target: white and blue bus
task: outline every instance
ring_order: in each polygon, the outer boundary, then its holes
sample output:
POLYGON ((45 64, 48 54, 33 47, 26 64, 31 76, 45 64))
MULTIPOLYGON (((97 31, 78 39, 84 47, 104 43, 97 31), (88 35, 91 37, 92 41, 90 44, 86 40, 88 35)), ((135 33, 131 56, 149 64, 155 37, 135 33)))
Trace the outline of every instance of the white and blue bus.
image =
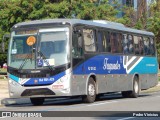
POLYGON ((33 105, 42 105, 45 99, 45 98, 60 97, 82 96, 82 100, 85 102, 92 103, 102 94, 110 92, 121 92, 123 97, 138 97, 140 90, 144 90, 156 85, 158 81, 157 77, 158 65, 155 45, 154 34, 150 32, 134 29, 126 27, 122 24, 105 21, 89 21, 74 19, 52 19, 48 20, 41 20, 19 23, 12 27, 8 53, 8 66, 9 88, 10 98, 29 97, 33 105))

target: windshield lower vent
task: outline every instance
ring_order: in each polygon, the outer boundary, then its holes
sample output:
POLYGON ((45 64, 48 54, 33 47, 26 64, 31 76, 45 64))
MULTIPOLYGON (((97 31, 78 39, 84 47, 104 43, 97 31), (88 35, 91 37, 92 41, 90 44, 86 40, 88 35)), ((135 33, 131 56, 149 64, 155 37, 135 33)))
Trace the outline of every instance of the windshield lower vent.
POLYGON ((36 78, 47 77, 47 74, 29 74, 25 75, 20 75, 20 78, 36 78))

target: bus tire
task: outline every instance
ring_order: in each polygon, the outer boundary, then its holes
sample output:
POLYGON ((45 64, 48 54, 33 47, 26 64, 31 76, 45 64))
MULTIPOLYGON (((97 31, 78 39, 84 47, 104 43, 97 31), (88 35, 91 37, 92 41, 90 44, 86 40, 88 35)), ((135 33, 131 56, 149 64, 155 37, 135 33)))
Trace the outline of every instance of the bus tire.
POLYGON ((130 97, 135 98, 137 98, 139 95, 140 89, 139 80, 137 76, 135 76, 133 82, 133 91, 131 91, 130 96, 130 97))
POLYGON ((129 97, 129 92, 131 91, 122 91, 122 96, 125 98, 129 97))
POLYGON ((133 80, 133 90, 131 91, 122 91, 122 96, 124 97, 137 98, 139 95, 140 90, 139 81, 137 76, 135 76, 133 80))
POLYGON ((83 96, 82 99, 85 103, 93 103, 95 101, 96 97, 96 84, 93 78, 91 77, 90 76, 89 81, 87 87, 87 95, 83 96))
POLYGON ((42 105, 44 102, 44 98, 30 98, 32 104, 36 106, 42 105))

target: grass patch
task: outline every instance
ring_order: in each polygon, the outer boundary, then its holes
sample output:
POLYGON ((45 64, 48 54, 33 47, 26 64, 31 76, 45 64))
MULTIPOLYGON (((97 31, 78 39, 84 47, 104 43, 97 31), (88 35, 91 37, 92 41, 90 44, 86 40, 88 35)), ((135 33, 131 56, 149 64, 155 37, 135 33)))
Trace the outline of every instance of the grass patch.
POLYGON ((0 76, 0 81, 6 81, 8 79, 4 76, 0 76))
POLYGON ((160 91, 160 86, 156 86, 155 87, 145 90, 141 91, 142 93, 145 92, 143 93, 148 93, 160 91))
POLYGON ((0 73, 7 73, 7 69, 1 68, 0 69, 0 73))
POLYGON ((7 69, 1 68, 0 69, 0 80, 4 80, 8 78, 6 78, 7 73, 7 69))

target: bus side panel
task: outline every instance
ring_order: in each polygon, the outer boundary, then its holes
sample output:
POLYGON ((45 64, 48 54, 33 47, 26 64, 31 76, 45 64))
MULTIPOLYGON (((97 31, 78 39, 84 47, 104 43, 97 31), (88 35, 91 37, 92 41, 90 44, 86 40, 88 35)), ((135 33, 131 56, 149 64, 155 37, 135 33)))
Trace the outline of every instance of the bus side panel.
POLYGON ((133 67, 135 68, 130 71, 130 74, 136 74, 140 77, 139 78, 141 85, 141 89, 144 90, 142 89, 147 89, 156 85, 157 85, 158 81, 157 72, 158 74, 158 65, 157 58, 155 57, 143 57, 141 61, 135 66, 133 67))
POLYGON ((88 58, 84 63, 83 63, 75 68, 73 71, 73 76, 77 77, 75 78, 71 81, 75 84, 72 92, 77 95, 81 94, 79 95, 86 94, 86 88, 88 80, 91 75, 95 75, 97 87, 97 93, 115 92, 120 91, 128 91, 133 89, 133 80, 135 75, 138 75, 140 82, 139 80, 142 89, 146 89, 150 87, 155 86, 157 83, 157 76, 156 78, 157 70, 157 62, 156 58, 152 57, 131 56, 127 56, 109 55, 99 55, 88 58))
POLYGON ((123 91, 132 90, 132 81, 133 75, 119 74, 114 74, 112 75, 98 75, 97 82, 98 80, 97 84, 98 82, 98 93, 113 92, 123 91))
POLYGON ((157 74, 145 74, 140 76, 141 78, 140 77, 141 83, 141 89, 143 90, 156 86, 158 83, 158 78, 157 74))
POLYGON ((79 75, 73 74, 73 76, 71 82, 71 94, 74 95, 84 95, 86 92, 86 87, 87 79, 85 78, 88 78, 84 75, 79 75))

